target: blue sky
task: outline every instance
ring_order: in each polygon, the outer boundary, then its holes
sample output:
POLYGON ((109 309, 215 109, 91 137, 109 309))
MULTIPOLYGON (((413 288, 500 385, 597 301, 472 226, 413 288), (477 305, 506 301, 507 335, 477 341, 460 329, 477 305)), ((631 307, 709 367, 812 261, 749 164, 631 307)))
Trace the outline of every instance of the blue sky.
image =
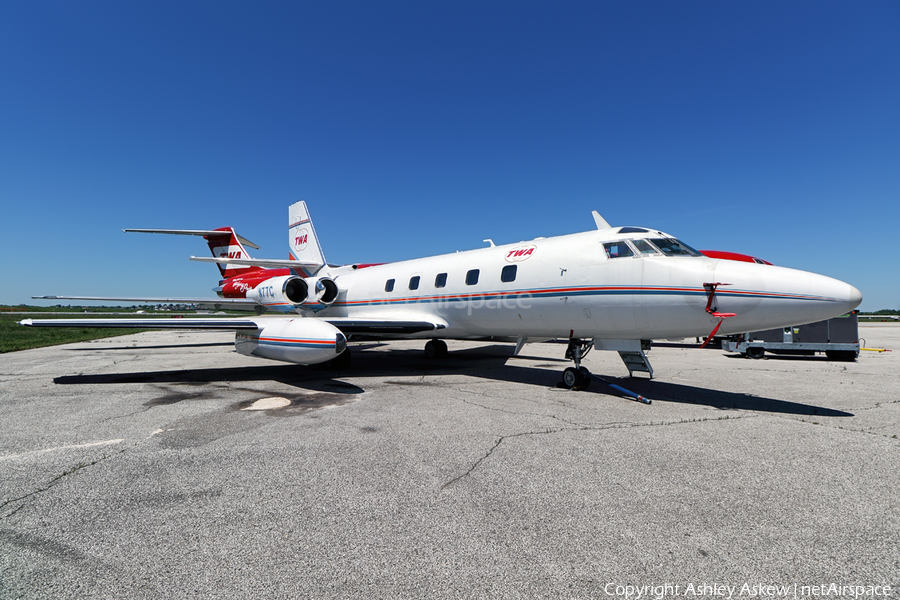
POLYGON ((330 262, 382 262, 479 247, 487 236, 501 243, 591 229, 594 208, 614 225, 647 225, 672 233, 698 248, 737 251, 848 281, 863 290, 863 310, 900 307, 900 272, 895 250, 900 209, 900 5, 895 2, 248 2, 85 2, 6 2, 0 10, 0 233, 11 246, 0 261, 0 303, 22 303, 37 294, 211 296, 219 274, 214 266, 186 260, 208 252, 201 239, 121 233, 129 227, 212 228, 229 225, 262 246, 258 258, 285 258, 287 205, 306 199, 330 262))

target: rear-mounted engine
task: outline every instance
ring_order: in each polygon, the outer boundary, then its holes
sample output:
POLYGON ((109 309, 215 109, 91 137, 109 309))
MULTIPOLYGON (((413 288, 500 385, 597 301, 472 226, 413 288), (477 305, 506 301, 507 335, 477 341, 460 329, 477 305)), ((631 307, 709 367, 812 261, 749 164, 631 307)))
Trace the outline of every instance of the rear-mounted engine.
POLYGON ((327 306, 332 304, 336 299, 338 295, 338 286, 331 278, 324 277, 314 280, 308 280, 311 284, 311 291, 309 300, 327 306))
POLYGON ((303 304, 307 300, 309 288, 305 280, 295 276, 283 276, 267 279, 246 293, 246 298, 254 300, 263 305, 273 307, 293 307, 303 304))
POLYGON ((246 297, 270 308, 279 308, 291 310, 302 305, 318 304, 322 306, 330 306, 337 298, 339 292, 337 284, 331 278, 305 279, 293 275, 269 278, 265 280, 246 292, 246 297))

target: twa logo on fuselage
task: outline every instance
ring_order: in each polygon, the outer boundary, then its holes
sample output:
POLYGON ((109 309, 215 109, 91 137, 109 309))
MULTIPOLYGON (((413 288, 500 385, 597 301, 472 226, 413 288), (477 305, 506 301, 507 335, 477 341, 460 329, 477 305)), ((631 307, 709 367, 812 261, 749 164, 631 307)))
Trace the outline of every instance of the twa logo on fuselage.
POLYGON ((299 250, 303 250, 307 246, 308 240, 308 232, 305 228, 299 230, 294 236, 294 245, 295 249, 299 250))
POLYGON ((508 262, 520 262, 526 260, 532 256, 536 249, 532 244, 531 246, 510 249, 504 259, 508 262))

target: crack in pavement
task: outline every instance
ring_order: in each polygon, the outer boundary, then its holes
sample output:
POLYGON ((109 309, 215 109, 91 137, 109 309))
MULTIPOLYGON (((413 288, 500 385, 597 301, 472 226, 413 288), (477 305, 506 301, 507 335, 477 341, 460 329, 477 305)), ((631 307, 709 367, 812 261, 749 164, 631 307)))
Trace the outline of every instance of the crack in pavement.
MULTIPOLYGON (((570 425, 580 427, 586 424, 568 420, 553 414, 547 414, 528 411, 516 411, 487 406, 470 400, 462 400, 463 403, 482 408, 486 410, 509 414, 527 416, 533 416, 554 419, 570 425)), ((455 388, 451 388, 456 391, 469 394, 487 397, 492 397, 481 393, 455 388)))
MULTIPOLYGON (((892 438, 893 434, 874 431, 877 429, 885 429, 890 425, 853 426, 851 421, 849 422, 841 420, 842 425, 836 425, 830 424, 837 421, 831 421, 829 417, 823 416, 821 421, 814 421, 803 418, 786 415, 771 415, 780 419, 825 427, 832 429, 866 434, 881 437, 892 438)), ((853 408, 858 412, 868 411, 886 407, 900 403, 900 400, 885 401, 873 403, 875 405, 853 408)))
MULTIPOLYGON (((76 464, 75 466, 51 479, 44 487, 33 491, 19 497, 6 500, 0 503, 0 510, 13 503, 22 501, 33 496, 47 491, 56 485, 59 481, 84 469, 114 456, 112 453, 101 457, 89 462, 84 462, 76 464)), ((3 519, 10 518, 28 504, 23 502, 19 507, 15 508, 12 512, 2 515, 3 519)), ((115 454, 120 454, 126 451, 123 449, 115 454)))
POLYGON ((870 406, 857 408, 856 410, 860 411, 867 410, 871 410, 894 404, 900 403, 900 400, 893 400, 895 401, 890 401, 876 402, 874 405, 870 406))
POLYGON ((83 427, 92 426, 110 421, 124 418, 149 411, 154 407, 148 406, 141 409, 137 410, 121 415, 113 416, 105 418, 100 420, 82 424, 75 427, 76 430, 83 427))
POLYGON ((803 423, 809 425, 825 427, 834 430, 865 434, 880 437, 885 437, 891 439, 897 438, 896 434, 886 433, 875 431, 875 429, 886 429, 889 425, 884 425, 880 426, 874 425, 867 427, 859 428, 843 425, 832 425, 825 421, 812 421, 800 418, 793 418, 779 415, 778 418, 795 422, 803 423))
MULTIPOLYGON (((527 436, 546 435, 570 431, 601 431, 611 429, 619 429, 643 427, 658 427, 712 421, 719 421, 752 418, 759 418, 756 414, 728 415, 711 418, 684 419, 678 421, 639 423, 617 422, 599 426, 582 425, 575 427, 566 427, 554 429, 549 428, 542 431, 530 431, 504 435, 498 438, 491 448, 480 458, 471 465, 468 470, 443 484, 440 489, 446 489, 471 474, 486 460, 491 456, 502 443, 508 439, 527 436)), ((481 406, 475 403, 471 404, 481 406)))

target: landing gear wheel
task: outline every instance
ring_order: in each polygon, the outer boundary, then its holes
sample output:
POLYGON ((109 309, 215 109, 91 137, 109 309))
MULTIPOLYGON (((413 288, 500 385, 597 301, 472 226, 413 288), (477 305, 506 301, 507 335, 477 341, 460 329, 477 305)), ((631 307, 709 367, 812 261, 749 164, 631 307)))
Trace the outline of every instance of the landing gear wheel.
POLYGON ((568 389, 575 389, 580 378, 580 375, 578 371, 575 367, 569 367, 564 370, 562 378, 562 383, 564 387, 568 389))
POLYGON ((349 368, 351 363, 351 354, 348 348, 341 353, 341 354, 327 362, 323 363, 323 368, 331 370, 341 370, 349 368))
POLYGON ((563 374, 562 383, 565 388, 570 389, 582 390, 587 388, 591 383, 590 372, 584 367, 569 367, 564 370, 563 374))
POLYGON ((762 359, 765 354, 765 349, 761 347, 748 347, 747 350, 747 356, 752 359, 762 359))
POLYGON ((437 358, 441 358, 447 355, 448 349, 446 343, 442 340, 431 340, 426 343, 424 350, 425 356, 430 359, 437 358))
POLYGON ((590 372, 587 368, 582 366, 577 369, 581 378, 580 382, 577 385, 578 389, 586 389, 589 387, 592 380, 590 372))

